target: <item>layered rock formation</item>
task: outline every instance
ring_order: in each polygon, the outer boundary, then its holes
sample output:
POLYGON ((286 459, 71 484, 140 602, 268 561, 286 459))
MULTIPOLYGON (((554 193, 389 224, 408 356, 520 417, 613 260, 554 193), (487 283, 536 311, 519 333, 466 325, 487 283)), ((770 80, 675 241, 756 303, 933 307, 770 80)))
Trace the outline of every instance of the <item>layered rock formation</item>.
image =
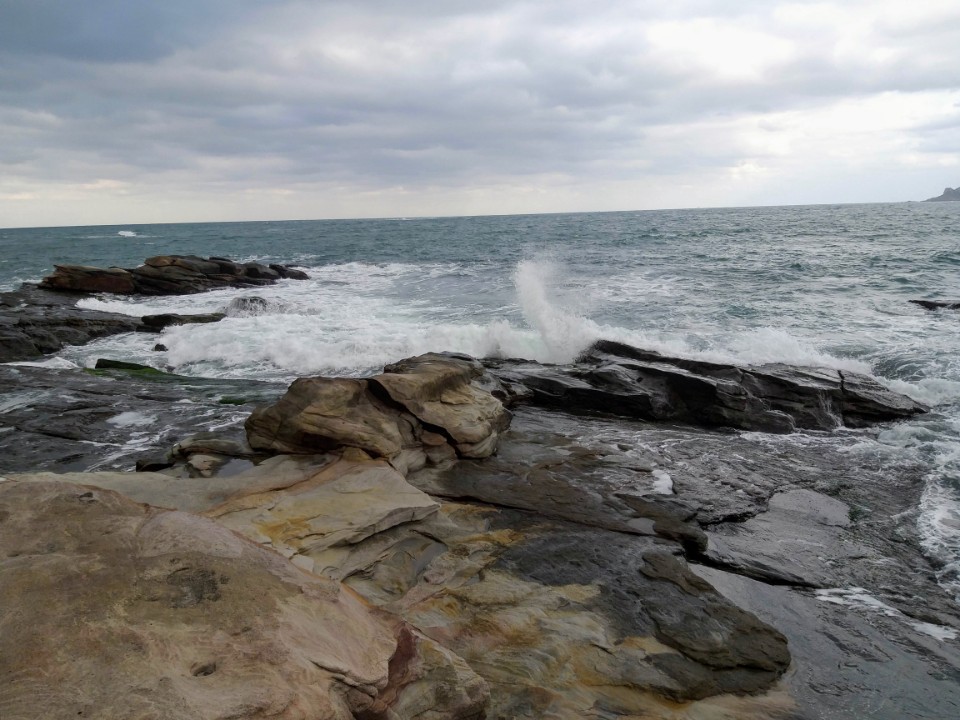
POLYGON ((509 424, 509 414, 500 401, 474 384, 485 373, 482 365, 474 360, 460 356, 428 354, 386 367, 382 374, 363 380, 316 377, 296 380, 277 405, 255 411, 245 423, 250 444, 255 449, 278 453, 317 453, 343 446, 356 448, 407 467, 421 467, 428 459, 439 460, 455 457, 487 457, 495 451, 500 434, 509 424))
POLYGON ((26 285, 20 291, 0 293, 0 362, 6 362, 32 359, 59 350, 66 345, 80 345, 100 337, 135 331, 141 324, 139 318, 118 314, 79 309, 75 307, 76 298, 40 290, 26 285))
POLYGON ((205 259, 195 256, 166 255, 148 258, 143 265, 133 269, 111 268, 106 269, 72 265, 57 265, 53 274, 43 279, 39 286, 43 289, 73 292, 160 295, 192 294, 223 287, 242 287, 274 284, 279 279, 308 279, 306 273, 291 267, 277 264, 265 265, 253 262, 237 263, 225 258, 213 257, 205 259))
MULTIPOLYGON (((152 295, 191 294, 221 287, 240 287, 270 285, 281 279, 307 279, 306 273, 287 266, 252 263, 239 264, 223 258, 204 259, 191 256, 159 256, 148 259, 144 265, 132 270, 117 268, 102 269, 79 266, 56 266, 56 271, 37 286, 25 284, 17 291, 0 293, 0 362, 31 360, 59 350, 68 345, 81 345, 98 338, 134 331, 157 332, 174 325, 215 322, 227 317, 227 313, 185 314, 169 313, 137 317, 80 308, 75 305, 82 294, 89 293, 141 294, 152 295)), ((249 309, 267 301, 254 297, 237 299, 225 310, 237 315, 235 308, 245 308, 240 314, 249 314, 249 309)))
POLYGON ((201 517, 146 507, 113 492, 61 482, 0 482, 0 608, 5 608, 0 618, 0 712, 4 718, 70 717, 255 718, 321 718, 351 720, 358 718, 427 717, 460 720, 484 717, 487 685, 455 656, 392 615, 373 611, 352 592, 335 583, 301 572, 280 557, 201 517))
POLYGON ((600 412, 633 418, 661 421, 672 421, 773 432, 790 432, 797 429, 832 430, 842 425, 860 427, 877 422, 906 418, 927 411, 923 405, 889 390, 870 377, 845 371, 772 364, 746 368, 730 365, 673 358, 610 341, 598 341, 571 366, 549 366, 521 361, 492 361, 488 363, 494 375, 505 383, 506 398, 574 412, 600 412))
MULTIPOLYGON (((814 718, 839 705, 849 717, 948 717, 960 694, 949 675, 960 655, 924 632, 950 636, 960 619, 925 563, 904 508, 915 507, 923 487, 922 468, 892 467, 884 458, 837 450, 811 440, 785 452, 757 435, 618 419, 663 398, 699 424, 742 423, 746 412, 780 413, 801 428, 808 418, 859 423, 921 409, 881 387, 804 369, 736 369, 670 360, 622 347, 598 346, 584 362, 568 368, 543 367, 542 374, 585 382, 592 405, 566 404, 580 416, 535 407, 545 390, 521 377, 533 364, 498 363, 496 379, 468 357, 432 354, 402 361, 367 379, 308 378, 296 381, 280 399, 254 411, 246 421, 246 438, 205 433, 183 438, 169 453, 163 473, 95 473, 8 475, 0 505, 24 518, 7 533, 0 519, 0 588, 10 571, 17 587, 41 587, 70 563, 137 586, 98 616, 83 597, 66 592, 60 613, 108 623, 100 641, 109 659, 128 651, 122 639, 160 633, 113 686, 118 693, 136 686, 136 702, 155 703, 165 717, 261 717, 306 708, 318 717, 399 718, 814 718), (886 613, 865 618, 835 602, 848 587, 882 594, 886 613), (230 630, 218 607, 254 614, 255 646, 230 630), (152 559, 141 548, 156 545, 149 523, 157 517, 181 545, 152 559), (80 524, 88 494, 126 520, 80 524), (153 662, 161 654, 190 658, 198 674, 181 677, 153 662), (594 378, 622 377, 622 401, 594 378), (270 574, 304 578, 286 595, 270 574), (232 667, 264 675, 239 688, 232 667), (223 675, 208 706, 200 683, 223 675), (195 606, 162 609, 169 598, 200 598, 195 606), (873 701, 894 692, 899 700, 889 713, 873 701), (169 632, 185 648, 180 655, 159 641, 169 632), (229 536, 244 552, 221 557, 229 536), (499 397, 517 404, 513 427, 499 397), (115 492, 171 512, 126 503, 115 492), (320 605, 304 583, 326 589, 320 605), (113 541, 131 555, 114 562, 113 541), (262 671, 260 650, 276 660, 262 671), (213 637, 197 652, 192 637, 213 637), (306 597, 289 612, 297 587, 306 597), (32 558, 17 566, 9 552, 32 558), (62 481, 83 485, 70 495, 62 481)), ((0 716, 21 716, 39 684, 15 683, 0 690, 0 716)), ((178 412, 208 413, 208 405, 184 405, 172 375, 158 385, 178 412)), ((58 656, 61 662, 88 652, 87 634, 74 634, 58 656)), ((108 378, 132 396, 152 397, 145 379, 122 378, 108 378)), ((26 424, 38 406, 27 398, 14 412, 26 424)), ((74 423, 92 428, 89 403, 80 403, 74 423)), ((77 688, 73 668, 53 672, 66 688, 77 688)), ((19 622, 46 611, 39 604, 22 606, 19 622)), ((20 662, 16 676, 35 680, 43 673, 20 662)), ((52 636, 75 631, 44 617, 52 636)), ((81 660, 72 664, 98 678, 103 669, 81 660)), ((22 383, 42 371, 23 367, 22 383)), ((50 700, 68 709, 66 691, 50 700)), ((20 430, 0 434, 0 447, 20 430)), ((13 634, 13 642, 41 642, 13 634)))

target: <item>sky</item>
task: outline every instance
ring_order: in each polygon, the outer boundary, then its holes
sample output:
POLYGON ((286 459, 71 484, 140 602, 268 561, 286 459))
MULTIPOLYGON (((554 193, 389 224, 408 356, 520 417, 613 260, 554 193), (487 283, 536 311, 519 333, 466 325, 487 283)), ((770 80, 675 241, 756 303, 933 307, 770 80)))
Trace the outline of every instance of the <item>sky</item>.
POLYGON ((955 0, 734 1, 416 0, 289 1, 285 0, 0 0, 0 227, 168 222, 492 214, 920 200, 960 184, 960 3, 955 0))

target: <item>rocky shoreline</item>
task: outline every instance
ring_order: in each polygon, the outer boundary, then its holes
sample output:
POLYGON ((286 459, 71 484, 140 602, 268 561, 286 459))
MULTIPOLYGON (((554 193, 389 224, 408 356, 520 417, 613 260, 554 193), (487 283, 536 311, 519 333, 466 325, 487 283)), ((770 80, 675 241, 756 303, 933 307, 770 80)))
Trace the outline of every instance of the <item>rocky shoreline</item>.
MULTIPOLYGON (((89 371, 0 364, 0 717, 396 718, 947 718, 960 714, 960 613, 920 549, 915 517, 924 485, 924 468, 855 448, 863 429, 928 410, 862 375, 780 365, 746 368, 682 360, 602 341, 568 367, 434 353, 401 361, 366 379, 303 378, 290 385, 193 379, 123 366, 89 371), (765 438, 798 430, 796 443, 772 445, 765 438), (850 435, 849 447, 832 442, 840 432, 850 435)), ((143 321, 113 324, 27 288, 47 327, 70 327, 74 313, 91 320, 87 334, 136 331, 143 321)))

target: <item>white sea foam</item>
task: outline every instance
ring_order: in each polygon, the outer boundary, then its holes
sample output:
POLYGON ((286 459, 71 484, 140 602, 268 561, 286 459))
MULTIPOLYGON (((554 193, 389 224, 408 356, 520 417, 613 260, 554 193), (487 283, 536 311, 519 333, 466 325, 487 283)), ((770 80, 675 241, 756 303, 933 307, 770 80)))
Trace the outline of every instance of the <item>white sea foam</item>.
POLYGON ((654 478, 653 488, 656 493, 666 495, 674 494, 674 488, 671 476, 666 472, 660 469, 655 469, 651 472, 654 478))
POLYGON ((138 237, 138 233, 134 231, 125 230, 121 230, 116 234, 122 237, 138 237))
POLYGON ((127 411, 114 416, 106 420, 107 423, 121 427, 128 427, 150 425, 154 424, 157 420, 156 416, 148 415, 135 411, 127 411))
MULTIPOLYGON (((568 289, 572 284, 563 267, 544 259, 519 261, 512 277, 514 287, 477 276, 479 270, 456 263, 410 264, 343 263, 307 269, 312 279, 247 290, 224 289, 198 295, 155 298, 88 298, 80 301, 80 307, 136 316, 169 312, 188 313, 223 311, 234 298, 255 295, 267 302, 264 311, 236 313, 216 325, 188 325, 167 329, 160 341, 170 349, 165 359, 183 373, 236 377, 284 377, 322 373, 362 374, 405 356, 446 349, 479 357, 519 357, 553 363, 571 362, 594 341, 604 337, 671 355, 711 361, 750 364, 781 362, 868 371, 866 363, 832 356, 781 329, 761 328, 733 333, 706 346, 692 344, 683 336, 601 324, 580 313, 568 289), (470 292, 492 293, 495 303, 501 296, 506 305, 489 303, 474 310, 468 302, 470 292), (450 277, 446 291, 441 283, 450 277)), ((86 365, 109 352, 124 350, 144 361, 155 338, 107 339, 65 355, 86 365)))
POLYGON ((47 359, 38 361, 18 361, 6 363, 7 365, 53 369, 78 369, 80 366, 70 360, 60 357, 52 357, 47 359))

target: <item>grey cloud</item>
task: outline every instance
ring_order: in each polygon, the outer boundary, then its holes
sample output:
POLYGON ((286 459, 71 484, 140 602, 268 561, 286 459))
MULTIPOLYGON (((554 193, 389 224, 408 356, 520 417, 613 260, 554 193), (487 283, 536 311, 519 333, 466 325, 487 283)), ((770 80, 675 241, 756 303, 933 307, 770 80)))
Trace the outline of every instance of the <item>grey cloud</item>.
POLYGON ((75 60, 101 62, 146 61, 155 60, 186 44, 201 42, 213 29, 229 24, 234 18, 241 18, 253 8, 270 5, 268 0, 164 0, 160 3, 149 0, 84 0, 80 2, 64 2, 60 0, 1 0, 0 5, 0 46, 6 54, 21 54, 29 56, 51 55, 75 60))
POLYGON ((874 28, 892 53, 884 62, 868 55, 836 57, 827 39, 799 35, 795 54, 770 64, 758 77, 718 79, 701 68, 662 57, 642 32, 650 23, 702 16, 743 19, 744 26, 787 32, 772 16, 776 3, 650 2, 596 4, 583 2, 385 2, 326 3, 207 0, 155 2, 100 0, 69 4, 43 0, 0 0, 0 131, 5 139, 0 161, 30 181, 79 181, 98 176, 147 183, 189 173, 199 185, 290 185, 329 181, 351 186, 468 184, 487 178, 517 178, 550 173, 599 181, 731 166, 745 153, 730 137, 695 138, 696 144, 656 145, 650 138, 657 128, 693 126, 703 121, 813 108, 841 98, 896 91, 906 93, 960 87, 960 68, 955 61, 960 29, 918 22, 901 35, 894 26, 874 28))

